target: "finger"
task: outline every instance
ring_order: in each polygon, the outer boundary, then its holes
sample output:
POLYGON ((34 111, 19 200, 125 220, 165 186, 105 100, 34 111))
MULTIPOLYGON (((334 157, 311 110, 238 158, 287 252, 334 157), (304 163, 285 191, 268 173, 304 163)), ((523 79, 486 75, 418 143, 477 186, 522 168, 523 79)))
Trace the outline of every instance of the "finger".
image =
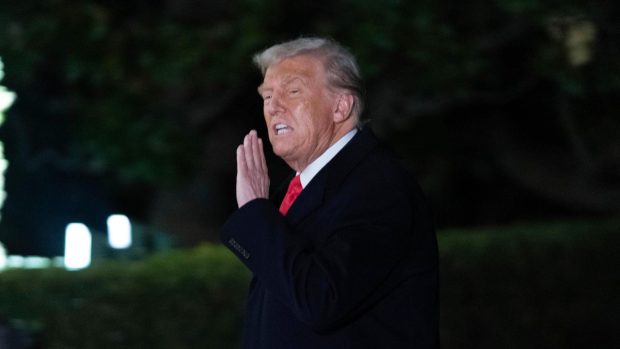
POLYGON ((268 171, 266 160, 265 156, 263 143, 261 138, 258 138, 259 149, 260 153, 260 160, 261 168, 264 173, 267 173, 268 171))
POLYGON ((236 151, 237 159, 237 174, 242 176, 246 176, 248 170, 247 169, 244 147, 243 145, 239 145, 237 148, 237 153, 236 151))
POLYGON ((253 159, 255 168, 262 172, 264 172, 264 170, 261 158, 264 156, 261 151, 261 149, 259 145, 259 141, 256 132, 254 131, 251 138, 252 144, 253 159))
POLYGON ((251 145, 251 135, 250 133, 245 136, 243 145, 244 149, 244 152, 246 167, 249 173, 251 171, 254 169, 254 165, 253 156, 251 145))

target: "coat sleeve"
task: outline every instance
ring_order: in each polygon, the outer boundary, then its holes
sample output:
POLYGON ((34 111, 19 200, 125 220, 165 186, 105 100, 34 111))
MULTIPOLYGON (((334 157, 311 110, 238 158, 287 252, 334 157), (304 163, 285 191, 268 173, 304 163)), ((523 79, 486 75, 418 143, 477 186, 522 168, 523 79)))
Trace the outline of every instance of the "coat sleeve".
POLYGON ((408 247, 411 227, 411 205, 405 194, 394 192, 385 193, 385 188, 376 188, 374 194, 348 198, 356 205, 338 205, 341 209, 323 209, 329 214, 320 216, 327 221, 320 224, 305 224, 317 230, 313 232, 292 227, 271 202, 265 199, 253 200, 235 212, 223 226, 221 236, 223 241, 267 288, 269 292, 289 307, 296 316, 317 331, 326 331, 344 324, 362 314, 383 296, 386 291, 385 285, 408 247), (308 234, 320 234, 327 237, 319 242, 307 238, 308 234))

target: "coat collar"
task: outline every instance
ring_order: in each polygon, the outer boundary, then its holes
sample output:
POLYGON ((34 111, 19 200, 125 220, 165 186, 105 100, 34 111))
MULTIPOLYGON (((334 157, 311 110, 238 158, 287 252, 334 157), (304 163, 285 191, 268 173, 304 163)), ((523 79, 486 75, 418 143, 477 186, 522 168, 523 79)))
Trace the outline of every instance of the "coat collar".
POLYGON ((286 217, 289 222, 294 225, 298 223, 305 217, 317 208, 322 204, 325 196, 339 187, 349 174, 359 163, 364 157, 379 144, 373 132, 369 127, 365 127, 357 133, 345 147, 318 173, 301 193, 289 210, 286 217))

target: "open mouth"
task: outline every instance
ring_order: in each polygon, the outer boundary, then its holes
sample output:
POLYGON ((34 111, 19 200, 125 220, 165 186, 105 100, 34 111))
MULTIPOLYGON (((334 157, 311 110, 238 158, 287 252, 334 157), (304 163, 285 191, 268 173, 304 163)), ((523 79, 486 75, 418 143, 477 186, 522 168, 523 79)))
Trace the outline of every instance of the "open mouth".
POLYGON ((293 130, 289 126, 281 123, 279 123, 274 126, 274 131, 275 135, 282 135, 290 132, 293 130))

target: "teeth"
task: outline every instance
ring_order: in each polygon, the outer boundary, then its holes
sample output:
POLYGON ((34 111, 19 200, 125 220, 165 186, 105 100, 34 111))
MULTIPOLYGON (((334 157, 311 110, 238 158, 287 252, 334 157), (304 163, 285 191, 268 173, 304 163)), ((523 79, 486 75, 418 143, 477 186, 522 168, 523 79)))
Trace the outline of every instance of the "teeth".
POLYGON ((290 130, 290 129, 287 125, 283 124, 276 124, 275 126, 276 134, 278 135, 289 132, 290 130))

